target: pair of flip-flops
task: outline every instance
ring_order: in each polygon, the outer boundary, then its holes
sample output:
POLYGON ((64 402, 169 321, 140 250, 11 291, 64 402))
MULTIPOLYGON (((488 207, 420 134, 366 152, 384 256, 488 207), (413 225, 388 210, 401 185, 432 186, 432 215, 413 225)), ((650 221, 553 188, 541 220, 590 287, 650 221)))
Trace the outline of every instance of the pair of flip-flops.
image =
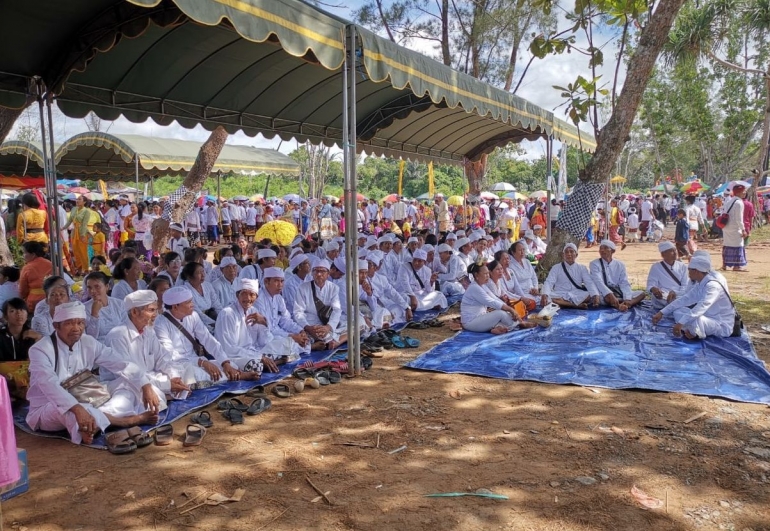
POLYGON ((190 419, 190 422, 207 428, 212 428, 213 424, 210 413, 207 411, 200 411, 192 416, 190 419))
POLYGON ((200 445, 207 431, 206 427, 196 424, 191 424, 187 426, 183 442, 183 446, 187 447, 200 445))
POLYGON ((158 427, 155 431, 154 436, 155 444, 158 446, 166 446, 170 444, 173 440, 174 430, 172 424, 166 424, 158 427))
POLYGON ((418 347, 420 343, 417 339, 407 336, 394 335, 391 339, 392 342, 395 347, 400 349, 409 348, 414 348, 418 347))
POLYGON ((244 421, 243 413, 252 416, 262 413, 271 407, 272 403, 269 399, 263 397, 254 399, 248 406, 238 399, 226 399, 219 402, 217 406, 220 411, 222 411, 223 416, 233 424, 242 424, 244 421))
POLYGON ((121 455, 133 452, 138 448, 146 447, 151 444, 153 440, 151 436, 143 432, 140 427, 133 427, 112 432, 106 435, 106 440, 109 452, 116 455, 121 455))

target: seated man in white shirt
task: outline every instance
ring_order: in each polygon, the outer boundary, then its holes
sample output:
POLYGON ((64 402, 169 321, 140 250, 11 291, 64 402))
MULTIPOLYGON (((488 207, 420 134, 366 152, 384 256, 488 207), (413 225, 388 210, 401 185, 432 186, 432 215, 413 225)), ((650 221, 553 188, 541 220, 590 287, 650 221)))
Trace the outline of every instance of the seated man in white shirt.
POLYGON ((527 230, 524 234, 524 239, 528 246, 529 255, 530 254, 534 255, 538 260, 542 258, 546 251, 547 247, 545 243, 539 237, 535 235, 533 231, 527 230))
POLYGON ((279 372, 275 360, 284 353, 280 348, 277 356, 271 353, 265 347, 274 339, 268 328, 266 319, 257 310, 254 305, 258 298, 259 282, 253 279, 238 279, 237 284, 237 300, 223 309, 218 316, 215 328, 215 336, 231 359, 246 371, 261 375, 264 369, 270 372, 279 372))
POLYGON ((313 281, 301 284, 297 291, 293 313, 295 321, 299 324, 313 341, 313 350, 334 349, 347 340, 345 324, 340 322, 342 313, 338 287, 328 279, 331 265, 327 260, 318 260, 312 268, 313 281))
POLYGON ((573 308, 586 309, 590 305, 594 307, 599 306, 601 297, 588 269, 575 261, 578 253, 576 244, 566 243, 563 252, 563 261, 552 267, 543 286, 541 304, 544 308, 551 301, 564 308, 573 308))
POLYGON ((222 307, 226 307, 236 301, 236 294, 235 289, 237 285, 238 275, 238 264, 234 257, 227 256, 221 259, 219 266, 222 276, 213 282, 213 286, 222 307))
POLYGON ((662 260, 652 265, 648 274, 646 287, 651 296, 653 308, 660 310, 685 292, 689 284, 688 269, 685 264, 677 259, 677 253, 675 245, 670 241, 663 241, 658 246, 662 260))
POLYGON ((367 254, 366 258, 367 264, 367 278, 373 290, 378 302, 384 306, 393 316, 392 323, 406 322, 411 321, 413 317, 413 313, 408 300, 396 289, 394 284, 389 281, 385 276, 379 273, 384 257, 381 251, 374 251, 367 254))
POLYGON ((708 336, 729 337, 733 334, 735 319, 735 309, 731 299, 723 285, 712 273, 710 260, 702 256, 692 257, 688 267, 688 276, 696 284, 682 296, 677 298, 653 316, 652 321, 653 325, 657 325, 664 317, 673 316, 676 323, 672 329, 674 336, 679 337, 683 335, 689 339, 702 339, 708 336))
POLYGON ((104 431, 110 426, 129 427, 147 423, 154 424, 158 421, 158 397, 144 372, 135 364, 125 359, 117 352, 85 334, 86 312, 83 303, 76 301, 57 305, 53 318, 54 333, 43 338, 30 348, 29 355, 30 386, 27 395, 30 405, 26 420, 31 429, 49 431, 67 430, 74 444, 91 444, 97 431, 104 431), (131 405, 137 403, 143 405, 143 412, 139 414, 124 410, 125 400, 111 398, 95 407, 89 403, 80 403, 61 383, 84 370, 93 370, 100 366, 110 371, 125 384, 124 389, 132 394, 131 405))
POLYGON ((312 281, 311 269, 314 256, 300 253, 292 257, 290 261, 289 270, 292 274, 289 278, 284 278, 283 286, 281 291, 281 295, 285 303, 286 308, 291 312, 293 309, 297 290, 301 284, 312 281))
POLYGON ((309 353, 311 348, 311 342, 309 337, 302 327, 294 321, 283 296, 283 291, 285 287, 285 281, 284 272, 279 267, 265 269, 264 288, 260 294, 256 303, 256 309, 266 320, 266 325, 272 335, 276 338, 284 338, 289 342, 285 344, 285 349, 297 354, 309 353))
POLYGON ((264 270, 270 267, 274 267, 277 259, 277 255, 275 251, 271 249, 259 249, 257 252, 257 263, 244 267, 239 274, 239 278, 244 279, 253 279, 262 280, 262 275, 264 270))
POLYGON ((444 243, 439 245, 437 250, 439 259, 434 262, 434 271, 436 272, 440 290, 447 297, 462 295, 468 285, 467 268, 463 269, 463 265, 448 244, 444 243))
POLYGON ((612 259, 616 249, 615 243, 610 240, 601 240, 599 250, 600 258, 591 261, 589 268, 592 278, 603 299, 603 303, 621 311, 626 311, 644 300, 646 292, 642 291, 634 292, 631 287, 624 264, 618 260, 612 259))
POLYGON ((167 243, 168 251, 179 253, 177 254, 183 255, 185 249, 189 248, 190 244, 187 238, 184 237, 184 230, 181 224, 173 223, 169 227, 170 237, 167 243))
POLYGON ((418 249, 413 254, 412 261, 402 264, 398 271, 396 284, 399 291, 409 299, 410 306, 413 311, 423 311, 433 309, 443 309, 448 307, 447 299, 440 291, 436 291, 434 286, 436 278, 425 265, 427 254, 424 250, 418 249))
MULTIPOLYGON (((166 395, 185 397, 190 388, 181 380, 186 367, 172 361, 171 353, 164 349, 157 339, 153 327, 158 311, 157 295, 151 290, 138 290, 126 296, 122 304, 127 314, 124 323, 114 328, 107 334, 104 343, 122 355, 124 360, 132 362, 144 372, 158 397, 158 412, 167 409, 166 395)), ((100 374, 101 381, 107 381, 109 386, 114 386, 116 381, 110 371, 102 370, 100 374)), ((134 414, 140 414, 144 411, 139 409, 141 403, 134 403, 134 414)), ((123 392, 123 400, 130 400, 132 396, 123 392)))
POLYGON ((170 351, 174 362, 185 364, 189 369, 183 377, 185 384, 189 385, 202 381, 246 380, 259 378, 255 373, 242 372, 235 363, 228 358, 221 345, 211 334, 195 311, 190 290, 185 286, 169 288, 163 295, 164 311, 156 320, 154 328, 159 341, 166 350, 170 351))

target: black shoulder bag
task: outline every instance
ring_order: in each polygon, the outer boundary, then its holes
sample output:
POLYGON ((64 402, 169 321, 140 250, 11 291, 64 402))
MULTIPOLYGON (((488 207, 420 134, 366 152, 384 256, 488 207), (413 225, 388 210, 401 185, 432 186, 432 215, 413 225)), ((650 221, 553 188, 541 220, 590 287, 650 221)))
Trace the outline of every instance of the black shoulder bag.
MULTIPOLYGON (((88 404, 96 408, 101 406, 110 400, 111 396, 106 385, 100 382, 94 372, 88 369, 84 369, 65 380, 60 385, 81 404, 88 404)), ((56 331, 50 335, 53 346, 55 358, 54 372, 58 375, 59 355, 58 342, 56 336, 56 331)))
POLYGON ((564 263, 565 262, 561 262, 562 269, 569 280, 573 285, 576 288, 582 291, 588 291, 586 287, 582 285, 578 285, 571 276, 568 271, 564 263))
POLYGON ((607 277, 603 259, 599 258, 602 271, 602 274, 605 286, 607 286, 613 294, 617 298, 621 301, 624 299, 622 291, 616 286, 610 285, 607 277))
POLYGON ((671 278, 681 287, 681 282, 673 273, 665 263, 666 262, 662 261, 660 263, 662 267, 671 278))
POLYGON ((742 319, 737 309, 729 294, 725 288, 720 282, 716 281, 709 281, 712 282, 716 282, 720 286, 730 302, 735 312, 733 330, 730 337, 737 337, 741 336, 744 326, 742 319))
POLYGON ((310 281, 311 289, 314 300, 316 311, 320 321, 325 325, 327 325, 331 317, 333 311, 332 307, 323 303, 317 296, 315 286, 315 281, 310 281))
POLYGON ((419 276, 416 272, 412 263, 410 262, 409 264, 412 271, 421 288, 421 289, 425 289, 425 286, 423 282, 419 276))
POLYGON ((188 330, 167 311, 166 310, 163 314, 185 337, 192 345, 193 349, 197 356, 204 357, 208 360, 213 360, 214 358, 205 348, 198 339, 191 335, 188 330))

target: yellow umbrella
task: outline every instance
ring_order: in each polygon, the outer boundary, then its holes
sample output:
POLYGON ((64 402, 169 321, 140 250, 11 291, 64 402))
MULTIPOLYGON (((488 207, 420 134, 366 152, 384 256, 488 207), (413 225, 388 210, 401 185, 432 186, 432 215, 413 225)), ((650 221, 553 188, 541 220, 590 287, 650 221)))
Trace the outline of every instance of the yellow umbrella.
POLYGON ((264 196, 261 194, 254 194, 250 199, 250 201, 257 202, 257 201, 264 202, 264 196))
POLYGON ((463 204, 464 200, 465 199, 461 196, 451 196, 447 199, 447 203, 452 206, 459 206, 463 204))
POLYGON ((275 220, 265 224, 256 232, 255 239, 258 240, 269 238, 272 242, 282 246, 289 246, 298 233, 296 226, 288 222, 280 220, 275 220))
POLYGON ((616 176, 610 179, 610 183, 614 184, 623 183, 627 182, 627 179, 620 175, 616 175, 616 176))

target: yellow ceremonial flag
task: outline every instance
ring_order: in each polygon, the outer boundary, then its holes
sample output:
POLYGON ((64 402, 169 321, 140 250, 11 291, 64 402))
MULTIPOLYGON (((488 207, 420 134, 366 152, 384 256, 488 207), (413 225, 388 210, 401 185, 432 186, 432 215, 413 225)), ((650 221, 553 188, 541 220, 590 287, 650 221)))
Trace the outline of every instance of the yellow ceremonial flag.
POLYGON ((428 194, 432 197, 435 193, 434 178, 434 170, 432 160, 428 165, 428 194))
POLYGON ((403 183, 403 177, 405 165, 405 161, 401 159, 399 167, 398 192, 398 195, 401 196, 403 195, 402 189, 403 183))
POLYGON ((106 201, 109 197, 107 192, 107 188, 105 183, 103 180, 99 180, 99 184, 100 190, 104 200, 106 201))

